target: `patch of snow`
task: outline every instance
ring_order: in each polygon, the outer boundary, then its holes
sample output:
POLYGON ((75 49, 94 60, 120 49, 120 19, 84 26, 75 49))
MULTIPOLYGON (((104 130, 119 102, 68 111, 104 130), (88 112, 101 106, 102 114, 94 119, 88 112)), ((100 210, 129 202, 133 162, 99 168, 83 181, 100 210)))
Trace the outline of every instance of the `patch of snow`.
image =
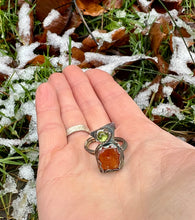
POLYGON ((116 17, 119 18, 125 18, 127 14, 124 10, 117 10, 116 13, 116 17))
POLYGON ((21 179, 32 180, 34 179, 34 170, 32 169, 32 165, 30 164, 26 164, 22 165, 19 169, 19 176, 21 179))
POLYGON ((132 62, 144 59, 150 59, 148 58, 155 60, 153 61, 157 61, 157 58, 153 58, 142 54, 138 55, 131 56, 127 56, 109 55, 105 55, 97 53, 90 52, 86 52, 85 54, 85 58, 86 62, 95 61, 101 62, 105 65, 103 65, 97 68, 107 72, 107 73, 112 74, 115 68, 126 63, 131 62, 132 62))
POLYGON ((30 150, 30 151, 26 153, 26 155, 30 161, 31 162, 37 161, 39 154, 38 147, 36 151, 34 150, 30 150))
POLYGON ((163 88, 163 92, 166 97, 169 97, 173 91, 173 88, 169 86, 164 86, 163 88))
POLYGON ((30 13, 30 8, 29 4, 25 2, 26 3, 23 3, 19 11, 18 16, 19 21, 18 22, 19 34, 24 42, 22 43, 26 44, 29 44, 30 38, 30 18, 29 11, 30 13))
POLYGON ((36 43, 33 43, 29 45, 24 45, 22 46, 18 44, 16 45, 17 55, 17 60, 19 63, 19 64, 18 68, 22 68, 25 67, 25 66, 28 62, 29 61, 33 59, 38 55, 34 54, 34 50, 41 44, 38 42, 34 42, 36 43))
MULTIPOLYGON (((191 57, 192 56, 195 61, 195 53, 192 53, 191 51, 191 56, 190 55, 188 50, 182 38, 180 37, 174 37, 176 36, 172 37, 172 41, 173 53, 170 61, 169 70, 175 72, 179 75, 183 75, 182 76, 186 75, 190 75, 192 76, 193 74, 191 70, 187 65, 187 64, 192 62, 192 58, 191 57)), ((186 42, 187 45, 187 42, 192 39, 183 38, 186 42)))
POLYGON ((122 29, 122 30, 126 28, 122 27, 118 29, 116 29, 107 33, 102 33, 97 30, 93 31, 92 33, 95 38, 99 40, 98 45, 99 43, 98 48, 102 48, 101 47, 105 41, 106 42, 111 43, 112 41, 112 35, 117 31, 122 29))
POLYGON ((150 86, 145 90, 140 92, 135 98, 134 100, 138 106, 142 109, 146 109, 149 105, 150 101, 150 98, 153 92, 155 93, 157 92, 159 87, 159 83, 156 83, 150 86))
POLYGON ((0 195, 4 195, 8 193, 18 193, 17 186, 17 185, 14 178, 10 175, 7 175, 6 178, 6 180, 4 184, 3 185, 3 190, 0 190, 0 195))
POLYGON ((34 76, 35 72, 39 67, 35 66, 30 66, 24 69, 17 69, 15 70, 14 79, 19 79, 28 80, 32 80, 34 76))
MULTIPOLYGON (((60 50, 60 55, 59 57, 55 57, 50 59, 51 64, 55 67, 62 65, 62 69, 63 68, 69 65, 69 54, 68 56, 69 48, 69 36, 74 32, 75 28, 73 28, 66 31, 63 36, 60 36, 55 33, 50 33, 52 32, 48 31, 47 36, 47 43, 55 48, 59 48, 60 50)), ((74 47, 80 48, 82 45, 82 44, 78 42, 73 42, 75 41, 71 40, 71 48, 74 47)), ((76 59, 72 59, 71 62, 75 65, 79 64, 81 62, 74 60, 76 59)))
POLYGON ((34 207, 37 203, 36 198, 36 192, 35 181, 28 181, 24 188, 25 189, 20 190, 18 197, 12 202, 13 211, 12 213, 12 217, 17 220, 27 220, 28 218, 28 214, 33 213, 34 209, 34 207))
POLYGON ((185 116, 181 113, 180 112, 180 108, 179 108, 173 104, 168 104, 170 103, 164 104, 166 103, 160 103, 157 107, 152 110, 152 114, 154 115, 158 115, 166 117, 170 117, 174 115, 177 116, 178 119, 180 120, 184 120, 185 118, 185 116))
POLYGON ((60 15, 60 14, 57 10, 53 9, 52 9, 48 15, 44 20, 43 23, 43 27, 48 27, 53 21, 58 19, 60 15))
POLYGON ((139 0, 139 3, 145 8, 149 7, 152 1, 150 0, 139 0))
POLYGON ((13 73, 14 71, 15 70, 8 65, 11 64, 13 60, 11 57, 4 55, 0 52, 0 72, 9 76, 11 76, 13 73))
POLYGON ((32 143, 37 141, 38 140, 37 129, 37 125, 36 120, 37 122, 36 115, 35 104, 35 100, 31 101, 29 101, 25 103, 23 103, 20 109, 24 116, 25 115, 30 115, 32 116, 31 119, 29 126, 29 131, 25 137, 24 138, 27 143, 32 143))

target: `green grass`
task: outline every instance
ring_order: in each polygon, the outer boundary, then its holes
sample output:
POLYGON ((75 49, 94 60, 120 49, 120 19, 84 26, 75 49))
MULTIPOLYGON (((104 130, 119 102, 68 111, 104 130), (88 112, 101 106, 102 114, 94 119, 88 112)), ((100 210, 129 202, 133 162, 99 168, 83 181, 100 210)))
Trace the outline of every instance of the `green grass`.
MULTIPOLYGON (((146 24, 140 24, 138 15, 132 6, 135 1, 124 1, 123 7, 117 10, 115 9, 97 17, 85 16, 84 17, 91 31, 98 29, 110 31, 123 25, 129 34, 129 43, 116 49, 123 55, 129 55, 146 54, 152 57, 151 43, 148 35, 144 35, 137 30, 133 32, 135 25, 144 28, 146 24), (117 11, 122 11, 126 13, 125 18, 117 17, 117 11)), ((115 79, 128 93, 134 99, 147 82, 151 82, 155 77, 160 76, 164 77, 165 75, 159 72, 156 66, 150 60, 144 60, 128 65, 119 66, 115 71, 115 79)), ((37 169, 38 159, 30 161, 29 153, 37 153, 38 142, 35 143, 25 144, 21 147, 16 146, 12 146, 13 154, 10 154, 10 148, 5 146, 0 143, 0 191, 5 182, 8 174, 14 177, 19 189, 23 188, 26 182, 18 177, 18 168, 22 165, 31 163, 36 174, 37 169)), ((54 72, 58 71, 62 71, 62 67, 55 68, 50 64, 49 48, 45 55, 45 63, 41 65, 35 70, 33 78, 29 80, 8 80, 3 83, 0 88, 0 100, 9 100, 10 92, 14 92, 14 85, 21 85, 24 91, 24 95, 19 97, 15 102, 14 113, 17 115, 22 104, 35 99, 35 94, 36 88, 28 89, 23 83, 31 85, 36 82, 37 84, 47 81, 48 77, 54 72)), ((159 126, 177 136, 185 137, 191 141, 190 137, 195 134, 195 128, 193 123, 195 120, 195 111, 192 107, 195 103, 195 99, 191 98, 195 93, 195 86, 186 85, 186 88, 178 87, 177 91, 182 97, 183 105, 182 112, 185 116, 185 120, 179 121, 176 117, 164 118, 160 121, 159 126)), ((1 0, 0 5, 5 6, 6 10, 0 10, 0 52, 10 56, 15 60, 17 55, 15 45, 19 40, 17 28, 18 17, 17 14, 18 9, 17 5, 17 1, 5 0, 1 0)), ((0 137, 10 139, 20 139, 28 133, 30 120, 29 116, 26 115, 20 118, 7 116, 10 120, 9 124, 4 126, 0 125, 0 137)), ((16 194, 8 193, 5 195, 0 195, 0 216, 4 216, 4 219, 12 219, 11 214, 12 210, 11 203, 16 198, 16 194)), ((172 53, 169 44, 169 37, 162 41, 159 51, 164 58, 169 63, 172 53)), ((149 106, 144 112, 151 120, 155 120, 151 110, 160 103, 174 100, 159 99, 155 99, 155 94, 154 92, 149 106)), ((190 15, 194 6, 195 1, 183 1, 183 6, 190 19, 190 15)), ((88 35, 88 31, 83 23, 75 31, 81 39, 88 35)), ((35 20, 34 33, 39 34, 43 32, 40 21, 35 20)), ((36 207, 34 207, 35 212, 29 215, 28 219, 33 220, 38 219, 36 207)), ((2 111, 5 107, 0 104, 0 118, 5 115, 2 111)), ((71 63, 71 54, 69 49, 69 63, 71 63)), ((194 46, 192 46, 190 51, 195 51, 194 46)), ((69 42, 71 45, 71 38, 69 42)))

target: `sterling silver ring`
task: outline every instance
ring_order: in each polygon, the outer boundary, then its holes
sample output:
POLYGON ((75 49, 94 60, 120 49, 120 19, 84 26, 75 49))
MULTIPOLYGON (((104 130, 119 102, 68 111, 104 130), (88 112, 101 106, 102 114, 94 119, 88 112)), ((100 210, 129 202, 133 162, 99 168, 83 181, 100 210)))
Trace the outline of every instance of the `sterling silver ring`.
POLYGON ((84 125, 80 124, 78 125, 76 125, 71 127, 66 130, 66 135, 68 136, 76 132, 83 131, 88 133, 89 135, 90 133, 90 131, 88 127, 84 125))
POLYGON ((84 145, 84 147, 87 152, 96 156, 96 158, 99 170, 104 173, 120 170, 123 166, 124 162, 124 151, 127 147, 127 143, 123 138, 119 137, 114 137, 115 124, 114 123, 110 123, 90 133, 91 137, 87 139, 84 145), (89 146, 96 142, 98 142, 98 144, 95 150, 89 148, 89 146))

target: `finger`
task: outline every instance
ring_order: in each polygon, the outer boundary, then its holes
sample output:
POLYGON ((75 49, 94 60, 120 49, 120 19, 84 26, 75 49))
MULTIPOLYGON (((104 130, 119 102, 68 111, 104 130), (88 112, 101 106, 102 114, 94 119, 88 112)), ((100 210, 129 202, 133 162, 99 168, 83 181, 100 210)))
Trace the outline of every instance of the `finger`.
POLYGON ((45 84, 41 84, 37 90, 36 95, 36 101, 37 123, 37 127, 39 139, 40 151, 40 156, 50 151, 50 152, 54 150, 54 148, 64 147, 66 143, 67 139, 66 141, 65 131, 62 120, 60 114, 60 109, 56 94, 54 88, 48 83, 43 83, 45 84))
POLYGON ((132 152, 137 149, 137 146, 141 146, 141 143, 145 142, 150 139, 155 135, 159 134, 159 129, 144 115, 140 109, 136 104, 129 96, 114 80, 109 74, 100 70, 90 70, 86 72, 86 73, 97 95, 101 101, 108 114, 110 118, 116 125, 116 135, 125 139, 129 144, 128 151, 132 152))
POLYGON ((112 121, 119 125, 122 121, 126 121, 127 117, 127 114, 130 118, 129 119, 132 123, 136 123, 141 120, 146 118, 145 116, 140 109, 136 104, 130 97, 114 80, 112 76, 111 76, 107 73, 103 71, 95 69, 96 70, 90 70, 86 72, 87 75, 93 87, 104 106, 108 114, 112 121))
POLYGON ((65 76, 68 81, 71 88, 73 92, 73 94, 79 106, 82 111, 85 118, 90 129, 93 130, 97 129, 110 122, 110 120, 100 101, 97 96, 88 79, 85 73, 79 68, 75 66, 69 66, 63 70, 63 72, 65 76))
MULTIPOLYGON (((81 124, 87 126, 87 124, 83 115, 79 107, 76 102, 71 89, 65 77, 62 73, 55 73, 50 76, 50 77, 48 82, 55 87, 58 98, 61 111, 61 114, 64 125, 66 129, 67 129, 73 126, 81 124)), ((83 134, 86 138, 87 133, 82 131, 83 132, 75 132, 73 136, 73 134, 69 136, 69 140, 74 139, 78 136, 81 137, 83 134)))

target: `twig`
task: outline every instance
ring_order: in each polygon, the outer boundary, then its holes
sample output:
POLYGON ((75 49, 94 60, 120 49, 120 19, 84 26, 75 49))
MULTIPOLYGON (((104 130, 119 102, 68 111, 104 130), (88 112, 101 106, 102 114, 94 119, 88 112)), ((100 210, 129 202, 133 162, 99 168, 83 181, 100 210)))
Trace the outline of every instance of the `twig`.
POLYGON ((76 3, 76 0, 73 0, 73 1, 78 12, 84 24, 92 38, 95 42, 98 47, 98 43, 92 33, 84 18, 79 8, 76 3))

